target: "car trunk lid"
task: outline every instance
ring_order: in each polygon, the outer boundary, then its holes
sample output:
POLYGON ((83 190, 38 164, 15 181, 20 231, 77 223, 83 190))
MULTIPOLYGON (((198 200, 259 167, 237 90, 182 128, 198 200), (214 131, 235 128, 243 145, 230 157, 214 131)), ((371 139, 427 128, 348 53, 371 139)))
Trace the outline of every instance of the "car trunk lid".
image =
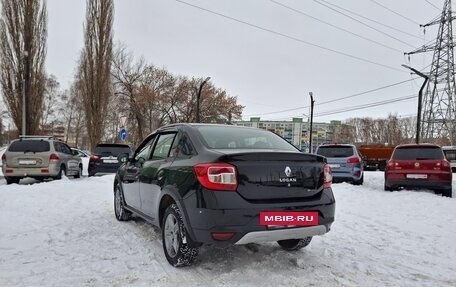
POLYGON ((248 200, 259 200, 282 199, 299 198, 312 197, 320 191, 324 181, 324 158, 316 155, 290 152, 251 152, 247 153, 236 153, 226 154, 221 160, 235 166, 238 174, 238 185, 237 192, 242 196, 248 200))

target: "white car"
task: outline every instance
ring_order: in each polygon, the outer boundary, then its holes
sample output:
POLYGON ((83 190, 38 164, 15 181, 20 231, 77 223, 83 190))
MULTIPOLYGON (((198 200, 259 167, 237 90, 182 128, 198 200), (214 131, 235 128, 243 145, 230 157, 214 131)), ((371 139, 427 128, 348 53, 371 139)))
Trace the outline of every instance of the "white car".
POLYGON ((72 148, 71 147, 72 151, 77 152, 82 161, 83 169, 83 175, 86 176, 88 175, 88 168, 90 157, 90 153, 87 151, 82 150, 77 148, 72 148))

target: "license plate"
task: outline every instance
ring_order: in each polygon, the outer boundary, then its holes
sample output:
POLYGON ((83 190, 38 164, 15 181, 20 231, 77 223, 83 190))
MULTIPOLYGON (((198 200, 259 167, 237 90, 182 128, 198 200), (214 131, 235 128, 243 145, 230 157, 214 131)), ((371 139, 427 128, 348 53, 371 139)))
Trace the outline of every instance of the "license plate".
POLYGON ((330 164, 328 165, 332 168, 340 168, 340 164, 330 164))
POLYGON ((36 165, 36 160, 19 160, 19 164, 22 165, 36 165))
POLYGON ((105 163, 118 163, 118 160, 116 159, 106 159, 102 161, 105 163))
POLYGON ((264 226, 273 227, 282 226, 286 227, 303 226, 314 226, 318 225, 319 216, 318 218, 318 212, 260 212, 260 225, 264 226))
POLYGON ((427 174, 408 174, 407 173, 406 178, 411 179, 427 179, 427 174))

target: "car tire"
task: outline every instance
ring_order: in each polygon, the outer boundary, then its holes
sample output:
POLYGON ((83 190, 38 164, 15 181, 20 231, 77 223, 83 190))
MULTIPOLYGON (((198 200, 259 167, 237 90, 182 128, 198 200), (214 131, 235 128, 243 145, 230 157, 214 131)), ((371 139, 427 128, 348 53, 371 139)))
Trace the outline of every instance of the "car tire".
POLYGON ((452 198, 452 188, 450 188, 448 189, 442 190, 442 196, 452 198))
POLYGON ((53 178, 57 180, 58 180, 62 179, 62 175, 66 175, 66 170, 64 165, 63 164, 60 168, 59 173, 53 178))
POLYGON ((384 187, 384 191, 388 191, 393 192, 395 189, 393 187, 389 186, 388 187, 385 183, 384 187))
POLYGON ((200 248, 194 247, 190 247, 188 244, 188 236, 182 217, 180 210, 176 204, 171 204, 166 210, 163 218, 162 227, 162 239, 163 247, 166 258, 171 265, 175 267, 181 267, 191 265, 194 261, 198 254, 200 248))
POLYGON ((123 194, 118 184, 115 186, 114 195, 114 210, 116 219, 120 221, 128 221, 130 218, 131 214, 132 213, 126 210, 125 211, 123 194))
POLYGON ((14 184, 18 184, 21 178, 19 177, 5 177, 7 184, 7 185, 14 184))
POLYGON ((364 173, 359 180, 355 180, 353 183, 353 185, 362 185, 364 181, 364 173))
POLYGON ((307 237, 303 239, 296 239, 280 240, 276 242, 281 246, 281 248, 287 251, 296 251, 305 247, 309 245, 312 239, 312 237, 307 237))
POLYGON ((79 164, 78 171, 74 176, 74 178, 80 178, 82 174, 82 166, 80 165, 79 164))

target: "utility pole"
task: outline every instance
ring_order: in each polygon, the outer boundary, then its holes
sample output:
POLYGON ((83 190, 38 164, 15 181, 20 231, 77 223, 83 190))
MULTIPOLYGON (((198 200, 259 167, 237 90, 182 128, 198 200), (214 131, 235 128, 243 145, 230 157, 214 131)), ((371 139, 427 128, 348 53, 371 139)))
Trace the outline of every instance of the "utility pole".
POLYGON ((312 146, 312 142, 313 124, 313 118, 314 102, 315 102, 313 98, 313 94, 314 93, 310 92, 309 93, 311 100, 311 107, 310 124, 309 141, 309 153, 312 153, 313 151, 312 146))
POLYGON ((453 13, 451 6, 451 0, 445 0, 441 15, 425 25, 419 25, 423 28, 434 25, 439 25, 438 32, 436 39, 430 43, 422 46, 414 51, 404 54, 409 55, 418 53, 433 52, 433 56, 430 71, 428 75, 429 80, 422 98, 422 109, 419 121, 421 121, 421 136, 427 141, 449 139, 450 145, 456 144, 455 115, 456 117, 456 100, 455 96, 456 86, 456 82, 454 60, 454 51, 455 44, 453 37, 452 22, 456 17, 453 13))
POLYGON ((200 121, 200 102, 201 92, 203 87, 206 83, 208 81, 212 78, 211 77, 207 77, 200 85, 197 95, 196 108, 196 122, 199 123, 200 121))
POLYGON ((23 58, 23 68, 24 74, 23 72, 22 93, 22 135, 27 135, 27 124, 28 106, 26 88, 27 84, 28 72, 28 65, 27 61, 28 55, 28 51, 24 51, 23 58))
POLYGON ((415 143, 419 145, 420 140, 421 128, 421 121, 422 101, 422 92, 427 83, 429 79, 429 77, 413 68, 406 65, 402 65, 402 66, 411 70, 418 75, 424 78, 425 80, 422 85, 419 91, 418 98, 417 120, 416 129, 416 136, 415 143))

